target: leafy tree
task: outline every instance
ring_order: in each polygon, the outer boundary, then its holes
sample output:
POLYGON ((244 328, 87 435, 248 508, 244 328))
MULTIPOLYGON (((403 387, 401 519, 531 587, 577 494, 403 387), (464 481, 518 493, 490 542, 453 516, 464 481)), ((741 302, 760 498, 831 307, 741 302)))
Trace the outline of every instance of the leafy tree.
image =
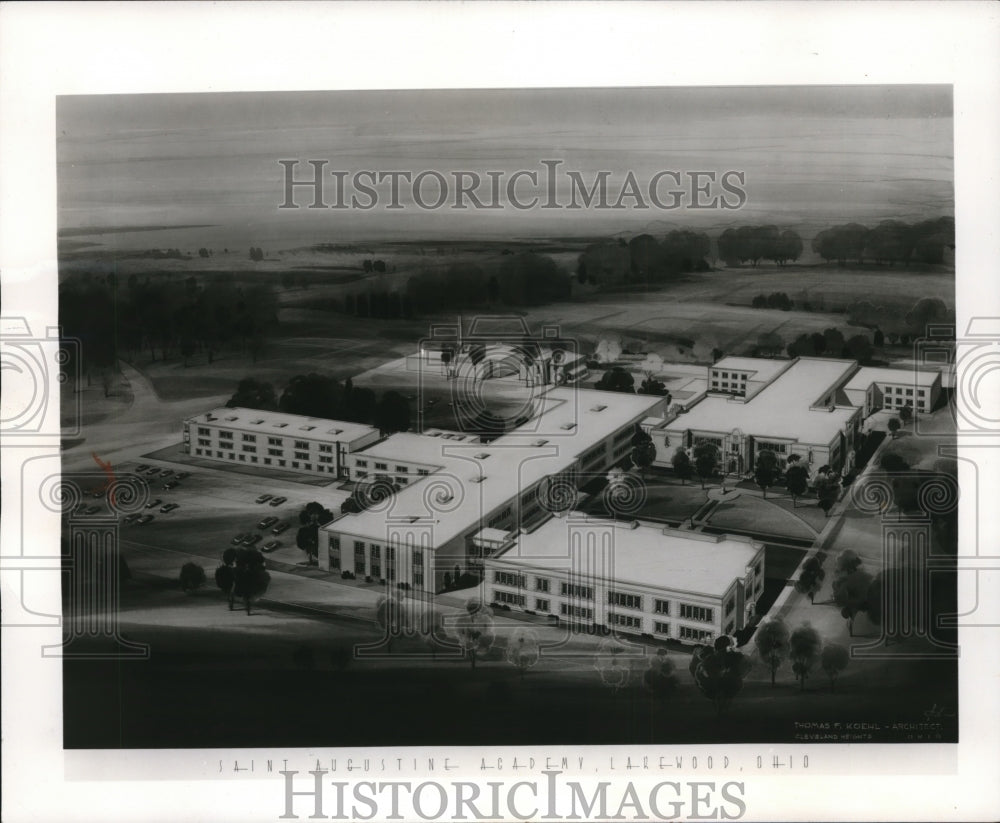
POLYGON ((876 328, 873 334, 873 343, 876 348, 882 348, 885 343, 885 336, 881 329, 876 328))
POLYGON ((334 516, 332 512, 321 504, 314 501, 307 504, 299 514, 299 521, 301 525, 297 532, 296 543, 297 547, 306 553, 310 564, 318 557, 319 539, 319 527, 333 520, 334 516))
POLYGON ((522 679, 528 669, 536 664, 540 658, 540 645, 537 633, 530 629, 519 627, 513 632, 508 640, 505 656, 508 662, 518 670, 522 679))
POLYGON ((683 447, 678 447, 671 459, 672 464, 675 475, 681 479, 683 485, 692 473, 692 467, 690 458, 683 447))
POLYGON ((919 446, 912 442, 913 438, 904 438, 891 444, 881 451, 879 458, 879 465, 885 471, 893 473, 906 471, 920 462, 922 456, 919 446))
POLYGON ((898 417, 894 417, 889 420, 887 425, 893 440, 896 436, 901 427, 901 423, 898 417))
POLYGON ((793 499, 793 507, 797 505, 797 498, 807 493, 809 480, 808 469, 798 461, 793 462, 789 456, 789 465, 785 473, 786 486, 793 499))
POLYGON ((216 569, 215 574, 216 586, 228 596, 229 609, 233 611, 235 592, 234 593, 235 575, 233 564, 225 563, 216 569))
POLYGON ((800 236, 794 230, 785 230, 780 235, 775 250, 775 261, 779 266, 783 266, 788 262, 793 262, 801 256, 803 249, 803 244, 800 236))
POLYGON ((836 476, 828 474, 818 476, 815 483, 815 488, 817 496, 817 503, 819 507, 823 509, 825 514, 828 516, 830 511, 839 499, 841 486, 836 476))
POLYGON ((701 480, 701 484, 703 489, 705 488, 705 481, 714 476, 717 466, 719 458, 719 451, 717 447, 710 443, 700 443, 694 447, 694 455, 695 469, 701 480))
POLYGON ((804 562, 797 581, 795 587, 798 592, 806 595, 810 598, 810 603, 814 603, 814 598, 821 588, 826 573, 816 555, 810 557, 804 562))
POLYGON ((637 393, 646 395, 659 396, 666 396, 668 393, 666 386, 662 381, 655 379, 652 374, 647 374, 640 386, 637 393))
POLYGON ((774 618, 766 622, 757 628, 754 636, 756 646, 761 658, 769 667, 771 674, 771 684, 775 686, 776 672, 789 653, 789 631, 784 621, 779 618, 774 618))
POLYGON ((404 396, 394 391, 388 391, 383 394, 375 411, 375 424, 383 434, 395 432, 404 432, 409 429, 411 421, 411 412, 409 403, 404 396))
POLYGON ((733 641, 729 638, 724 636, 717 638, 713 646, 696 646, 693 652, 689 669, 700 691, 713 702, 719 715, 725 711, 742 688, 743 682, 751 667, 751 661, 743 654, 731 648, 733 641))
POLYGON ((838 676, 848 665, 850 658, 848 650, 842 645, 835 643, 828 643, 824 645, 821 655, 821 666, 829 678, 832 691, 835 687, 835 683, 838 676))
POLYGON ((858 570, 835 579, 833 583, 833 598, 835 603, 841 610, 841 615, 848 621, 849 633, 853 637, 853 625, 856 615, 867 608, 868 593, 873 579, 871 575, 859 568, 858 570))
POLYGON ((867 336, 863 334, 857 334, 848 339, 844 345, 844 354, 862 364, 867 363, 871 358, 873 354, 873 350, 872 345, 867 336))
POLYGON ((768 487, 772 486, 777 476, 777 468, 778 464, 777 457, 773 451, 769 450, 761 450, 757 455, 757 459, 755 473, 755 481, 762 490, 764 499, 766 499, 766 491, 768 487))
POLYGON ((615 367, 610 370, 605 372, 595 385, 594 389, 624 393, 634 393, 634 377, 622 367, 615 367))
POLYGON ((845 549, 838 556, 835 565, 834 573, 836 578, 842 577, 853 573, 862 567, 862 560, 853 550, 845 549))
POLYGON ((652 696, 663 698, 674 692, 679 684, 679 680, 676 674, 676 667, 665 649, 657 649, 655 657, 650 661, 650 667, 643 673, 643 683, 652 696))
POLYGON ((913 414, 913 407, 909 404, 905 404, 899 411, 899 418, 902 424, 908 424, 912 420, 913 414))
POLYGON ((278 403, 273 385, 253 378, 245 378, 239 382, 236 391, 225 405, 231 408, 242 408, 272 411, 277 409, 278 403))
POLYGON ((646 469, 653 463, 656 458, 656 447, 652 440, 651 436, 640 428, 637 428, 637 431, 633 438, 632 443, 631 458, 632 462, 640 471, 640 475, 643 475, 646 469))
POLYGON ((209 258, 210 254, 207 248, 203 247, 198 250, 199 256, 203 258, 209 258))
POLYGON ((495 628, 492 614, 488 607, 476 599, 469 599, 465 605, 465 611, 459 615, 455 622, 454 629, 456 638, 461 648, 468 653, 472 669, 475 669, 478 655, 487 651, 491 648, 495 639, 495 628))
POLYGON ((179 578, 182 589, 186 592, 194 591, 204 585, 206 581, 206 575, 202 566, 192 562, 188 562, 183 565, 181 569, 179 578))
POLYGON ((270 582, 270 576, 266 570, 263 556, 255 550, 243 549, 237 551, 237 558, 233 568, 234 576, 233 595, 242 599, 248 615, 251 614, 251 604, 265 594, 270 582))
POLYGON ((817 631, 808 623, 804 623, 792 632, 789 642, 789 655, 793 665, 793 671, 800 682, 800 690, 804 690, 806 680, 820 656, 821 639, 817 631))

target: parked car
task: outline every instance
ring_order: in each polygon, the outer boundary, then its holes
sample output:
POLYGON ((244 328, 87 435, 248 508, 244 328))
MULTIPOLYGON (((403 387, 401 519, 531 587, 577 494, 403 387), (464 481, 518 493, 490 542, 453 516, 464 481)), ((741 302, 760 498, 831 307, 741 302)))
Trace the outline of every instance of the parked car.
POLYGON ((191 476, 191 472, 180 472, 176 474, 176 480, 182 480, 186 479, 191 476))
POLYGON ((170 503, 161 507, 160 510, 161 513, 168 513, 173 511, 179 508, 179 504, 175 503, 170 503))
POLYGON ((273 506, 277 506, 282 504, 287 501, 287 498, 282 496, 272 498, 269 502, 269 505, 273 506))
POLYGON ((175 479, 171 481, 164 484, 163 487, 164 490, 171 490, 179 485, 179 481, 175 479))
POLYGON ((127 515, 123 520, 123 524, 130 525, 137 522, 142 516, 140 513, 134 513, 127 515))
POLYGON ((144 525, 152 521, 155 517, 151 514, 147 514, 140 517, 136 522, 137 525, 144 525))
POLYGON ((234 537, 231 541, 233 545, 238 545, 242 544, 248 535, 245 533, 240 533, 234 537))
POLYGON ((173 470, 167 469, 165 469, 160 472, 160 477, 163 478, 167 477, 173 474, 173 470))
POLYGON ((253 534, 251 535, 247 535, 243 542, 243 545, 248 546, 254 546, 263 539, 260 534, 253 534))
POLYGON ((287 522, 282 522, 275 526, 271 531, 273 535, 279 535, 288 529, 291 525, 287 522))
POLYGON ((157 475, 160 471, 160 469, 156 467, 150 467, 145 473, 149 476, 157 475))
POLYGON ((281 542, 276 540, 272 540, 263 545, 262 551, 267 552, 271 552, 281 547, 281 542))
POLYGON ((273 499, 273 495, 269 494, 262 494, 257 497, 255 502, 258 504, 262 504, 269 501, 273 499))
POLYGON ((155 508, 163 503, 162 499, 158 498, 154 499, 145 505, 147 509, 155 508))
POLYGON ((136 471, 139 472, 144 472, 146 471, 151 467, 147 464, 140 464, 136 466, 136 471))
POLYGON ((271 527, 278 522, 278 518, 274 516, 269 516, 264 518, 257 523, 257 529, 267 529, 271 527))

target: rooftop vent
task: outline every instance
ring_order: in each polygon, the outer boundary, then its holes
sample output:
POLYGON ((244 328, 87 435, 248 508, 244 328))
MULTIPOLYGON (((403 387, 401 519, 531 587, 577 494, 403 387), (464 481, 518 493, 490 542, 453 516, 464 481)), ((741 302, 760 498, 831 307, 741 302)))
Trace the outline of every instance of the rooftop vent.
POLYGON ((475 459, 483 460, 489 457, 490 453, 485 452, 481 452, 474 455, 475 459))
POLYGON ((481 484, 486 478, 484 474, 483 476, 476 476, 471 478, 470 482, 477 484, 481 484))
POLYGON ((534 441, 533 446, 538 447, 540 447, 546 445, 549 441, 545 439, 541 439, 534 441))
POLYGON ((316 427, 312 425, 306 425, 301 427, 300 426, 300 431, 311 431, 315 429, 316 427))
POLYGON ((603 404, 599 404, 594 406, 590 410, 593 412, 601 412, 605 410, 607 406, 603 404))
POLYGON ((343 431, 342 429, 332 429, 327 432, 329 434, 336 435, 340 435, 343 431))
POLYGON ((251 421, 251 423, 256 424, 263 424, 265 420, 261 419, 255 419, 251 421))
POLYGON ((276 428, 283 428, 287 427, 288 424, 283 422, 279 422, 274 424, 276 428))
POLYGON ((230 422, 234 422, 238 420, 238 416, 234 415, 230 415, 225 418, 226 421, 230 422))
MULTIPOLYGON (((569 431, 575 429, 577 423, 569 422, 561 425, 560 428, 563 430, 569 431)), ((601 409, 606 408, 602 406, 601 409)))

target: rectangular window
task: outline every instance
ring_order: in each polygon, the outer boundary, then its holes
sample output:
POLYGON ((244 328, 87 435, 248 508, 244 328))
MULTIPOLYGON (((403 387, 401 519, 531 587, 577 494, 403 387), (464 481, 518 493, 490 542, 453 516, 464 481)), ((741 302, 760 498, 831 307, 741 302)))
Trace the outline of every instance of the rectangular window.
POLYGON ((396 465, 395 470, 396 472, 401 473, 407 473, 408 471, 408 467, 406 466, 400 465, 396 465))
POLYGON ((536 598, 535 603, 535 607, 538 611, 547 613, 550 612, 550 602, 548 599, 544 599, 536 598))
POLYGON ((425 469, 418 469, 418 474, 422 476, 426 476, 430 474, 429 470, 425 469))
POLYGON ((593 600, 593 588, 577 584, 570 584, 563 582, 560 587, 562 596, 593 600))
POLYGON ((362 541, 355 541, 354 544, 355 566, 355 574, 362 577, 366 575, 366 560, 365 543, 362 541))
POLYGON ((494 590, 493 595, 493 601, 499 603, 519 606, 523 608, 526 603, 525 595, 516 594, 498 590, 494 590))
POLYGON ((535 577, 535 590, 539 592, 543 592, 548 593, 550 590, 550 583, 549 579, 545 578, 541 578, 535 577))
POLYGON ((283 441, 282 438, 274 437, 268 437, 268 444, 275 446, 281 446, 283 441))
POLYGON ((579 606, 572 606, 565 604, 560 604, 560 613, 565 616, 573 617, 581 619, 593 619, 593 609, 591 608, 579 606))
POLYGON ((300 441, 296 440, 294 443, 294 448, 297 449, 307 450, 309 447, 308 441, 300 441))
POLYGON ((359 479, 366 478, 368 475, 368 471, 358 470, 356 472, 356 477, 359 479))
POLYGON ((641 630, 641 617, 630 615, 622 615, 614 613, 608 613, 608 621, 609 625, 618 626, 636 630, 641 630))
POLYGON ((620 606, 632 609, 642 610, 642 597, 638 595, 615 592, 608 592, 608 601, 609 605, 620 606))
POLYGON ((358 467, 367 468, 368 465, 367 460, 356 459, 356 466, 358 467))
POLYGON ((724 616, 728 617, 733 611, 735 607, 735 600, 731 598, 725 605, 724 612, 724 616))
POLYGON ((372 544, 370 551, 371 575, 374 578, 381 578, 381 547, 376 544, 372 544))
POLYGON ((319 444, 319 451, 325 453, 332 453, 332 445, 328 444, 319 444))
POLYGON ((684 619, 694 620, 702 622, 713 622, 714 616, 714 611, 710 608, 681 603, 679 616, 684 619))
POLYGON ((226 431, 220 431, 219 434, 220 439, 233 440, 233 433, 226 431))
POLYGON ((294 454, 295 459, 303 461, 308 460, 309 456, 308 452, 304 452, 296 451, 294 454))
POLYGON ((242 440, 245 442, 256 442, 256 436, 253 434, 242 433, 242 440))
POLYGON ((220 448, 227 449, 231 450, 234 449, 234 444, 229 442, 224 442, 219 444, 220 448))
POLYGON ((680 626, 678 635, 680 639, 697 642, 706 642, 712 639, 712 632, 708 630, 700 630, 684 626, 680 626))
POLYGON ((670 602, 666 600, 654 599, 654 613, 670 616, 670 602))
POLYGON ((494 582, 499 585, 503 585, 518 588, 526 588, 526 578, 524 575, 511 572, 501 571, 494 571, 494 582))
POLYGON ((654 621, 653 628, 654 626, 654 633, 666 636, 670 636, 670 624, 665 622, 654 621))
POLYGON ((198 441, 197 441, 200 446, 209 446, 212 444, 211 443, 210 439, 204 438, 198 438, 198 441))
POLYGON ((387 470, 387 464, 383 462, 375 462, 373 467, 377 470, 387 470))
POLYGON ((249 453, 256 453, 256 447, 248 445, 242 445, 242 451, 249 453))
POLYGON ((210 429, 206 427, 199 427, 197 432, 199 435, 208 436, 210 435, 210 429))

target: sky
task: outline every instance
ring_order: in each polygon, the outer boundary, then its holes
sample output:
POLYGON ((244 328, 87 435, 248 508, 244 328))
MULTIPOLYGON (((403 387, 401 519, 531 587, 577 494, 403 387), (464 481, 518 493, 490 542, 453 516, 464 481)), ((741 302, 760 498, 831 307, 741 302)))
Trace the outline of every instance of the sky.
MULTIPOLYGON (((57 133, 60 232, 73 235, 86 228, 211 225, 218 243, 300 243, 453 238, 599 235, 685 227, 704 229, 765 222, 802 229, 806 235, 825 225, 853 220, 871 224, 890 218, 912 221, 954 213, 952 95, 949 86, 794 87, 308 92, 76 96, 57 99, 57 133), (560 159, 556 201, 570 202, 569 170, 577 171, 589 188, 599 170, 607 170, 611 202, 632 171, 648 208, 640 209, 635 198, 623 200, 626 209, 514 209, 503 197, 500 209, 452 209, 454 171, 503 172, 503 181, 520 168, 544 174, 542 159, 560 159), (296 191, 300 209, 278 209, 284 198, 284 172, 279 159, 327 160, 325 171, 347 171, 349 199, 353 174, 360 170, 437 171, 453 186, 444 209, 419 209, 404 182, 398 210, 388 209, 389 183, 379 186, 380 203, 373 209, 307 209, 309 192, 296 191), (648 182, 660 171, 714 171, 719 176, 728 170, 743 172, 746 203, 738 210, 687 208, 693 195, 685 193, 681 208, 661 211, 648 198, 648 182)), ((423 190, 425 201, 437 199, 437 184, 428 179, 423 190)), ((522 179, 517 195, 528 202, 530 185, 522 179)), ((661 186, 661 202, 669 200, 670 177, 661 186)), ((333 202, 332 177, 327 177, 326 201, 333 202)), ((312 173, 303 161, 297 172, 299 179, 312 173)), ((489 203, 488 181, 477 192, 489 203)), ((708 198, 722 193, 715 184, 708 198)), ((127 232, 117 242, 130 243, 127 232)))

